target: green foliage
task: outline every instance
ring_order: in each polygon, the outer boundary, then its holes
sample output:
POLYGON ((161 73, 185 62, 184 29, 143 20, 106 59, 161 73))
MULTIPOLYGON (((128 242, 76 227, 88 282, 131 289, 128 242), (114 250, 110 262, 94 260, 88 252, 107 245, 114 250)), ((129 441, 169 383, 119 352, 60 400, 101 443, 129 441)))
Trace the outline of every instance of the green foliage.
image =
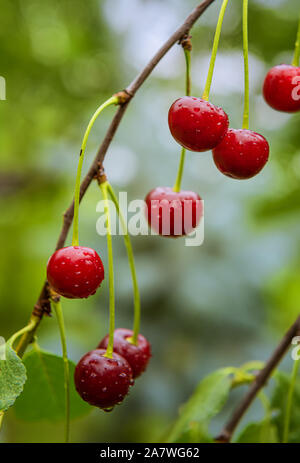
MULTIPOLYGON (((276 384, 271 400, 271 407, 274 415, 272 420, 278 431, 278 435, 282 438, 283 434, 283 427, 287 398, 291 379, 290 375, 283 372, 276 372, 275 378, 276 384)), ((289 432, 288 442, 293 443, 300 443, 300 430, 299 426, 300 418, 300 379, 296 383, 293 398, 293 403, 291 411, 290 427, 289 432)))
POLYGON ((167 442, 208 442, 212 440, 207 430, 210 420, 221 410, 227 399, 231 387, 232 381, 231 375, 234 369, 232 368, 224 368, 214 372, 202 380, 189 400, 181 408, 179 418, 175 423, 167 439, 167 442))
POLYGON ((276 426, 272 424, 269 420, 266 419, 259 423, 249 423, 241 433, 238 438, 236 442, 239 443, 279 443, 278 437, 277 430, 276 426))
MULTIPOLYGON (((23 420, 30 421, 47 420, 55 422, 64 419, 65 415, 64 375, 63 358, 44 351, 36 349, 24 356, 24 363, 27 370, 28 380, 24 388, 24 392, 16 402, 14 409, 17 417, 23 420)), ((71 418, 78 418, 88 413, 92 408, 81 399, 75 390, 73 378, 75 366, 73 362, 69 361, 71 385, 70 396, 71 418)))
MULTIPOLYGON (((270 402, 268 406, 267 415, 261 422, 253 423, 249 423, 239 435, 236 442, 241 443, 277 443, 282 441, 288 393, 291 381, 291 375, 280 371, 277 371, 274 375, 275 383, 270 402)), ((290 443, 296 443, 300 441, 300 431, 299 427, 300 415, 300 379, 296 383, 293 398, 293 403, 291 411, 290 427, 288 441, 290 443)))
POLYGON ((26 370, 21 360, 10 346, 6 342, 5 354, 6 358, 0 361, 0 411, 5 411, 14 404, 15 400, 21 393, 23 389, 24 384, 26 380, 26 370))

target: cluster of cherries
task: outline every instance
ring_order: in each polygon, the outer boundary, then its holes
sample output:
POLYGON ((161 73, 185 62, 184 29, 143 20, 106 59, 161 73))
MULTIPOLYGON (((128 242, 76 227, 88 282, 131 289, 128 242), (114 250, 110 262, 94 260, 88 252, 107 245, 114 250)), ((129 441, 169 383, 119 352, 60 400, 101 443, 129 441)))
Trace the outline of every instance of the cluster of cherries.
MULTIPOLYGON (((247 129, 230 129, 228 117, 224 110, 203 99, 186 96, 176 100, 170 108, 168 120, 171 133, 177 142, 188 150, 199 152, 212 150, 214 161, 217 167, 223 174, 236 179, 248 179, 259 173, 267 162, 269 153, 269 144, 262 135, 247 129)), ((107 356, 108 335, 101 341, 96 349, 85 354, 78 363, 75 373, 75 383, 77 391, 84 400, 93 405, 108 410, 122 401, 138 376, 145 370, 151 356, 151 346, 145 337, 139 334, 137 342, 133 343, 133 331, 121 328, 114 331, 113 357, 107 356)), ((69 246, 56 251, 49 260, 47 267, 48 282, 57 293, 68 298, 85 298, 94 294, 104 279, 104 268, 101 258, 94 249, 78 246, 69 246)), ((147 210, 149 224, 160 234, 165 236, 183 236, 191 232, 199 223, 202 213, 200 197, 197 193, 182 190, 178 192, 166 187, 160 187, 151 191, 146 198, 147 210), (170 224, 169 233, 165 235, 163 228, 163 203, 169 210, 170 224), (185 215, 189 212, 192 217, 189 227, 185 227, 185 215), (176 233, 178 222, 180 220, 181 233, 176 233), (177 209, 181 211, 178 216, 177 209)), ((266 76, 263 87, 263 94, 268 104, 276 110, 288 112, 300 111, 300 98, 296 87, 300 82, 300 68, 296 66, 280 65, 272 68, 266 76)))
POLYGON ((121 328, 114 330, 114 351, 111 358, 106 355, 109 338, 109 335, 104 337, 96 349, 89 352, 82 357, 76 367, 74 376, 76 389, 83 400, 106 411, 111 411, 115 405, 120 404, 128 393, 130 387, 134 384, 134 380, 144 372, 151 357, 151 348, 150 344, 145 337, 139 334, 136 345, 132 341, 133 331, 128 329, 121 328))
MULTIPOLYGON (((218 107, 203 99, 189 96, 185 96, 176 100, 169 109, 168 120, 170 131, 175 140, 183 147, 190 151, 201 152, 212 150, 213 158, 215 165, 224 175, 236 179, 248 179, 258 174, 264 168, 269 156, 269 146, 267 141, 262 135, 247 129, 235 129, 229 128, 229 118, 222 108, 218 107)), ((157 187, 149 192, 146 197, 147 213, 148 222, 160 235, 174 237, 189 234, 198 224, 202 214, 202 209, 199 195, 195 192, 182 190, 178 192, 168 187, 157 187), (186 204, 192 204, 192 226, 184 228, 183 223, 187 208, 186 204), (163 230, 164 218, 164 211, 169 212, 170 227, 166 235, 163 230), (182 233, 176 234, 176 217, 179 217, 182 233), (182 214, 176 214, 179 209, 182 214)), ((296 86, 300 84, 300 67, 283 64, 272 68, 265 77, 263 92, 266 102, 274 109, 287 112, 295 112, 300 110, 300 91, 298 96, 296 86)))
MULTIPOLYGON (((117 404, 121 403, 136 379, 146 368, 151 356, 151 346, 147 339, 139 333, 137 343, 132 342, 133 331, 128 329, 120 328, 114 331, 114 342, 113 347, 114 351, 111 358, 106 355, 109 336, 104 337, 96 349, 91 351, 84 355, 76 366, 75 375, 75 386, 82 399, 91 404, 105 410, 110 410, 117 404)), ((47 267, 47 279, 54 291, 67 298, 86 298, 94 294, 104 279, 104 267, 101 259, 97 252, 90 248, 79 246, 70 246, 58 250, 50 257, 47 267)))

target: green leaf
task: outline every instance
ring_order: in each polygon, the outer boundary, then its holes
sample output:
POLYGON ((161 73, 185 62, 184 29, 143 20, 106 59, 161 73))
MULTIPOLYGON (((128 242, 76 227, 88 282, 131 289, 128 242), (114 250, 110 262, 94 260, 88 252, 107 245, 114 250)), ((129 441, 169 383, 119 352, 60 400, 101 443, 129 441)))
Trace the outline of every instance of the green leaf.
POLYGON ((214 443, 214 439, 213 438, 210 434, 206 426, 198 422, 194 421, 195 422, 191 421, 189 425, 189 429, 184 433, 180 435, 178 439, 177 439, 172 443, 214 443))
POLYGON ((269 420, 265 420, 259 423, 249 423, 241 433, 238 438, 236 442, 239 443, 279 443, 278 435, 276 426, 272 424, 269 420))
MULTIPOLYGON (((274 413, 274 416, 272 420, 278 431, 280 438, 283 436, 283 426, 286 409, 286 404, 291 378, 289 374, 277 371, 274 377, 276 381, 276 386, 273 392, 271 400, 271 407, 274 413)), ((289 437, 289 442, 294 443, 299 443, 300 439, 300 429, 299 425, 300 419, 300 382, 298 377, 295 387, 293 398, 293 402, 291 414, 289 437)))
POLYGON ((23 387, 26 380, 26 370, 21 360, 17 355, 13 349, 6 343, 5 352, 5 359, 0 360, 0 411, 5 411, 14 404, 16 398, 20 395, 23 390, 23 387))
MULTIPOLYGON (((37 421, 42 420, 57 421, 65 419, 64 369, 63 366, 63 358, 41 350, 34 350, 24 356, 24 363, 26 367, 28 379, 21 397, 17 400, 14 408, 17 418, 28 421, 37 421)), ((93 408, 81 399, 75 389, 73 380, 75 364, 69 360, 70 374, 70 396, 71 418, 76 418, 85 415, 93 408)))
POLYGON ((167 438, 167 442, 180 442, 183 437, 187 438, 187 436, 192 437, 194 431, 194 437, 200 441, 204 438, 203 442, 208 442, 212 439, 207 430, 210 419, 220 411, 225 403, 228 397, 232 382, 231 374, 236 370, 232 368, 225 368, 216 371, 205 378, 200 383, 191 397, 181 408, 179 417, 173 426, 167 438), (195 431, 196 423, 198 427, 198 435, 195 431))

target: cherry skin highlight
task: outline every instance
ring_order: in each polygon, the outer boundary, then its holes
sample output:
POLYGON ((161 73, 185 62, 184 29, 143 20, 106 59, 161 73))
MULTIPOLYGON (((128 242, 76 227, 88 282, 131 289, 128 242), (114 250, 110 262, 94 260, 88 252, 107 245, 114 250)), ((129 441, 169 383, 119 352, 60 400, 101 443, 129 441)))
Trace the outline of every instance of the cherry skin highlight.
MULTIPOLYGON (((130 365, 132 369, 133 374, 133 378, 140 376, 145 370, 151 357, 151 346, 147 339, 143 335, 139 334, 138 337, 138 341, 137 345, 131 343, 128 339, 133 336, 133 331, 129 329, 119 328, 114 331, 114 351, 120 355, 125 358, 130 365)), ((103 338, 103 339, 98 346, 98 348, 107 348, 109 338, 109 334, 103 338)))
POLYGON ((271 107, 279 111, 288 112, 296 112, 300 110, 300 67, 285 64, 281 64, 270 69, 265 78, 263 86, 263 94, 266 101, 271 107))
POLYGON ((97 349, 89 352, 82 357, 76 367, 74 375, 75 386, 77 391, 83 400, 94 406, 110 411, 116 405, 122 402, 129 391, 130 386, 134 384, 132 377, 132 370, 126 359, 116 353, 113 353, 113 358, 108 358, 104 356, 106 349, 97 349))
POLYGON ((169 127, 172 135, 177 142, 185 148, 191 151, 201 152, 213 149, 221 142, 228 128, 229 122, 228 117, 222 108, 216 106, 207 101, 200 98, 186 96, 176 100, 169 109, 168 118, 169 127))
POLYGON ((224 139, 213 151, 213 157, 216 167, 225 175, 237 179, 247 179, 252 177, 259 173, 265 165, 268 159, 269 153, 269 146, 267 140, 261 135, 255 132, 245 129, 229 129, 224 139))
POLYGON ((78 246, 71 246, 62 248, 55 252, 50 258, 47 265, 47 279, 52 288, 59 294, 67 298, 85 298, 94 294, 104 278, 104 269, 102 261, 96 251, 90 248, 78 246))
POLYGON ((200 219, 203 214, 203 208, 200 196, 196 192, 182 190, 178 192, 174 192, 172 188, 168 187, 157 187, 149 192, 145 199, 146 205, 146 215, 149 225, 160 235, 168 237, 179 237, 189 234, 199 223, 200 219))

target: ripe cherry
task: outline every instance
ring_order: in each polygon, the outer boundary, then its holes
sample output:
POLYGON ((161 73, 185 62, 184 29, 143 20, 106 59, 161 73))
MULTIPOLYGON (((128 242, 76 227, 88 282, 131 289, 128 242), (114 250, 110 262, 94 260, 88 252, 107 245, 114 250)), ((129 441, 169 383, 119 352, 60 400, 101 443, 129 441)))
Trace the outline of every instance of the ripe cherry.
POLYGON ((265 78, 263 86, 263 94, 266 101, 271 107, 277 110, 287 112, 295 112, 300 110, 300 67, 285 64, 281 64, 270 69, 265 78))
POLYGON ((196 192, 182 190, 178 192, 173 191, 171 187, 157 187, 149 192, 145 199, 146 205, 146 215, 150 226, 158 233, 163 236, 176 237, 187 235, 197 226, 203 213, 202 202, 200 197, 196 192))
MULTIPOLYGON (((114 351, 126 359, 130 365, 132 369, 134 379, 144 372, 146 368, 151 357, 151 346, 147 339, 143 335, 139 334, 138 337, 138 341, 137 345, 133 344, 129 340, 133 335, 133 331, 129 329, 119 328, 114 331, 114 351)), ((110 335, 106 335, 103 339, 98 346, 98 348, 106 348, 108 344, 109 336, 110 335)))
POLYGON ((228 128, 229 122, 227 115, 222 108, 218 107, 203 99, 189 96, 185 96, 176 100, 169 109, 168 120, 169 126, 171 133, 177 142, 185 148, 192 151, 200 152, 210 150, 219 144, 225 135, 228 128))
POLYGON ((55 252, 50 258, 47 265, 47 278, 49 283, 57 293, 67 298, 85 298, 95 293, 97 289, 100 285, 104 278, 104 268, 101 259, 95 250, 86 247, 76 246, 71 246, 62 248, 55 252))
POLYGON ((115 405, 121 403, 128 393, 129 389, 134 383, 132 376, 132 370, 126 359, 114 352, 112 358, 105 357, 106 349, 97 349, 89 352, 82 357, 76 367, 74 376, 75 386, 77 391, 83 400, 94 406, 110 411, 115 405))
POLYGON ((223 174, 236 179, 247 179, 252 177, 259 173, 267 162, 269 154, 269 146, 267 140, 261 135, 255 132, 245 129, 229 129, 224 139, 213 151, 213 158, 217 167, 223 174))

